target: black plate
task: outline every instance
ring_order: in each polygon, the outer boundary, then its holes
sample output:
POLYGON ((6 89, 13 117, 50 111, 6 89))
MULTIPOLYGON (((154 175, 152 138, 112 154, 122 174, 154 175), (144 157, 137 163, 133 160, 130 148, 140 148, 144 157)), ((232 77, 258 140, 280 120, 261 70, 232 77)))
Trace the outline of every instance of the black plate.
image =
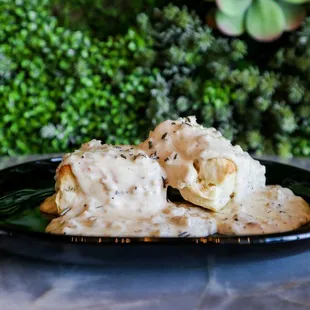
MULTIPOLYGON (((40 213, 38 207, 41 201, 53 192, 55 170, 62 158, 53 158, 45 160, 41 160, 15 166, 0 171, 0 247, 5 250, 23 255, 59 261, 81 263, 103 263, 125 261, 127 263, 140 261, 140 263, 151 258, 153 262, 167 262, 176 259, 184 259, 188 261, 210 255, 220 255, 221 259, 235 255, 242 255, 247 253, 247 260, 252 254, 252 258, 259 259, 275 255, 290 254, 310 248, 310 229, 309 225, 303 227, 298 230, 285 233, 277 234, 246 236, 232 236, 214 235, 204 238, 125 238, 89 237, 62 235, 54 235, 43 233, 50 219, 40 213)), ((302 169, 274 162, 261 160, 266 167, 267 184, 278 184, 291 188, 295 193, 310 202, 310 172, 302 169)))

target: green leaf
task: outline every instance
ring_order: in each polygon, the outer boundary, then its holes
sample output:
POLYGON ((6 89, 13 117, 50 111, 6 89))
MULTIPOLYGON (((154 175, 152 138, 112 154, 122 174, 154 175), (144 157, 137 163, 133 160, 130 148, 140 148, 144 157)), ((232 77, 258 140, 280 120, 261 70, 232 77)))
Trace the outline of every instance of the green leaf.
POLYGON ((284 14, 286 23, 285 30, 290 31, 297 29, 300 26, 306 15, 306 10, 304 7, 292 4, 281 2, 279 4, 281 7, 284 14))
POLYGON ((280 37, 283 32, 285 28, 285 17, 283 12, 280 6, 272 0, 255 0, 249 9, 246 14, 246 28, 249 34, 254 38, 259 41, 268 42, 276 39, 280 37))
POLYGON ((252 1, 253 0, 216 0, 217 5, 220 10, 221 11, 226 15, 230 16, 234 16, 243 14, 250 5, 251 5, 252 1))
POLYGON ((310 1, 310 0, 280 0, 282 1, 293 4, 298 4, 309 3, 310 1))
POLYGON ((222 32, 227 35, 232 36, 237 36, 241 35, 244 31, 244 16, 243 14, 235 16, 229 16, 218 10, 216 13, 215 18, 217 26, 221 32, 222 32))

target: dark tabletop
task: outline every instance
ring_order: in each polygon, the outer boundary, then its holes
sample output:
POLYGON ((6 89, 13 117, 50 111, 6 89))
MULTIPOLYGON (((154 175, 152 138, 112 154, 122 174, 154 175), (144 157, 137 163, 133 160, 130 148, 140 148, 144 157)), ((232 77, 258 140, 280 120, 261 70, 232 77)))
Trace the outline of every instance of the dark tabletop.
MULTIPOLYGON (((168 266, 150 266, 146 264, 133 266, 120 265, 112 266, 88 266, 54 263, 24 258, 1 252, 0 263, 0 310, 36 309, 57 310, 81 309, 106 310, 142 310, 146 309, 155 310, 175 309, 179 310, 210 309, 224 310, 229 309, 250 309, 267 310, 272 309, 293 310, 310 309, 310 251, 307 250, 297 254, 285 255, 270 259, 241 261, 232 257, 227 259, 224 263, 211 258, 188 264, 176 261, 168 266)), ((0 159, 0 168, 11 165, 35 159, 42 158, 42 156, 6 158, 0 159)), ((310 159, 292 159, 285 162, 310 170, 310 159)))

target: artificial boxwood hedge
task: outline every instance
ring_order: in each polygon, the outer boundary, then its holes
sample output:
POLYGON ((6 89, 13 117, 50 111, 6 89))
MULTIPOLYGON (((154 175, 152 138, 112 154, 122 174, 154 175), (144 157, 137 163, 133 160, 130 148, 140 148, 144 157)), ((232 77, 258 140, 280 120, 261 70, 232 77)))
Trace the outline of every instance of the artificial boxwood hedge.
POLYGON ((271 55, 263 65, 251 57, 250 47, 247 42, 239 39, 227 39, 216 34, 194 13, 183 7, 169 5, 160 9, 151 9, 137 14, 135 22, 124 32, 107 37, 99 38, 87 30, 87 23, 82 31, 65 27, 57 17, 52 16, 51 0, 3 0, 0 5, 0 116, 0 154, 56 152, 67 151, 92 138, 98 138, 110 143, 134 143, 145 137, 149 129, 163 119, 195 114, 203 125, 219 128, 226 136, 250 151, 258 153, 277 153, 285 156, 296 155, 310 156, 310 87, 310 19, 306 20, 302 28, 290 36, 288 43, 271 55))

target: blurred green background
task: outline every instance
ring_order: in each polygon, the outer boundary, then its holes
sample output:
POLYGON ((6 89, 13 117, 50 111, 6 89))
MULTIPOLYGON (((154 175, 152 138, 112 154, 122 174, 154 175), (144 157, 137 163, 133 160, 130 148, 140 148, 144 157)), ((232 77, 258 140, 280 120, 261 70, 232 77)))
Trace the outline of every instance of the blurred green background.
POLYGON ((240 9, 243 15, 228 10, 234 10, 206 0, 186 1, 141 0, 137 1, 117 0, 0 0, 0 155, 45 153, 69 151, 94 137, 108 143, 137 143, 146 137, 149 130, 164 119, 190 115, 196 115, 199 122, 206 126, 216 127, 228 138, 254 154, 278 154, 282 156, 310 156, 310 22, 308 1, 293 1, 301 3, 291 4, 289 0, 247 0, 248 5, 240 9))

